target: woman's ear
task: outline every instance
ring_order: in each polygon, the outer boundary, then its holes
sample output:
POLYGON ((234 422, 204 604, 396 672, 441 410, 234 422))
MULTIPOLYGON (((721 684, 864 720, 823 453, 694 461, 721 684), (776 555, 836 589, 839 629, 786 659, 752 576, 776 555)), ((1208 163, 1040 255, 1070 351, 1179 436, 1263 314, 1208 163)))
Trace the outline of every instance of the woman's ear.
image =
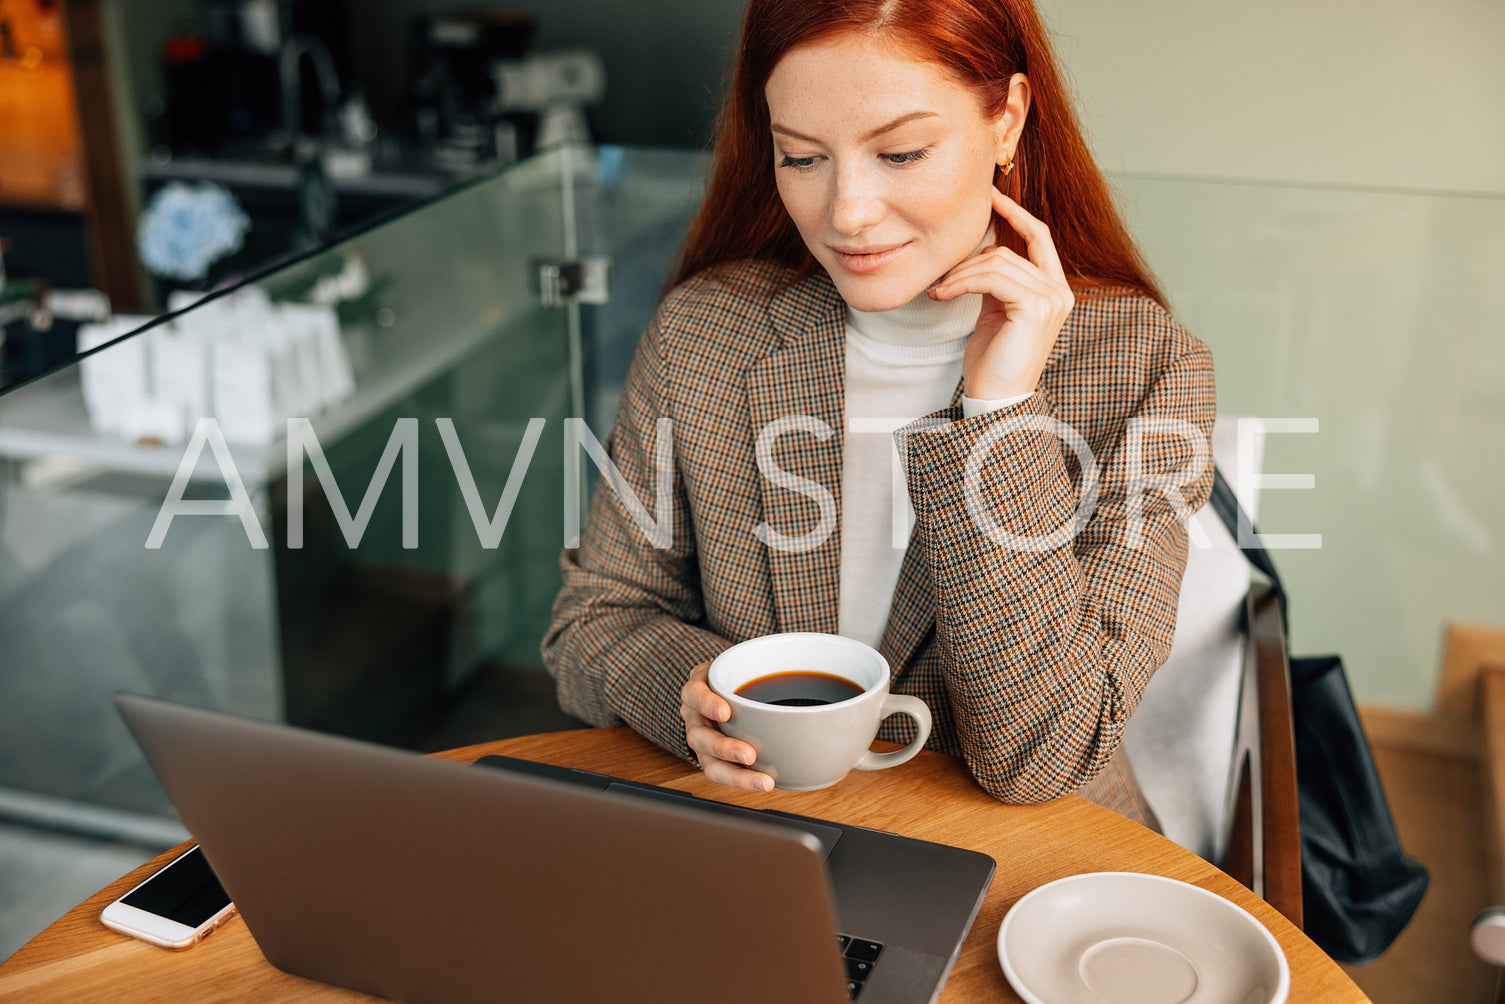
POLYGON ((1008 94, 1003 113, 993 126, 997 142, 996 163, 1001 167, 1013 162, 1021 134, 1031 106, 1031 95, 1029 81, 1024 73, 1014 73, 1010 80, 1008 94))

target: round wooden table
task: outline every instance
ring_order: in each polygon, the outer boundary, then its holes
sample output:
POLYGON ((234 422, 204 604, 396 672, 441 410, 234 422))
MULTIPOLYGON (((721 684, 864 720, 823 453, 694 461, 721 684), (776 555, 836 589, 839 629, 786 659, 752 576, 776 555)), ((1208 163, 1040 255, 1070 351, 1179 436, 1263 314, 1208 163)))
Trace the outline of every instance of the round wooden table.
MULTIPOLYGON (((595 729, 516 738, 449 751, 438 756, 464 762, 489 754, 502 754, 591 770, 755 807, 766 807, 872 827, 982 851, 998 861, 997 874, 942 995, 942 1002, 1018 1001, 996 960, 996 932, 1006 912, 1024 894, 1048 881, 1087 871, 1138 871, 1172 877, 1218 893, 1252 913, 1273 933, 1290 962, 1292 1003, 1343 1004, 1368 1000, 1342 970, 1286 919, 1230 877, 1179 846, 1114 813, 1074 796, 1035 806, 1008 806, 992 800, 975 784, 959 761, 926 750, 907 765, 884 771, 853 774, 832 789, 806 793, 742 794, 716 785, 626 729, 595 729)), ((268 964, 238 917, 191 950, 173 953, 112 932, 98 921, 102 908, 181 851, 180 847, 159 856, 105 888, 42 932, 0 967, 0 1000, 52 1001, 107 1000, 116 1001, 373 1000, 368 996, 282 973, 268 964)))

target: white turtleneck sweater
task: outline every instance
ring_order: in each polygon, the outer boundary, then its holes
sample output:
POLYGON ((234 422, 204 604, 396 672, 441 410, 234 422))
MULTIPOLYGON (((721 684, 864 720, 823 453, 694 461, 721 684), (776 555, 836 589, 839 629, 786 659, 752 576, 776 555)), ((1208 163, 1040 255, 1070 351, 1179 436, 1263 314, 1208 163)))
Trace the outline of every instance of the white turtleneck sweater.
MULTIPOLYGON (((948 407, 962 373, 962 356, 981 309, 981 294, 968 294, 951 301, 933 301, 924 293, 894 310, 868 313, 846 308, 845 428, 842 473, 838 633, 877 647, 887 620, 914 517, 892 432, 916 419, 948 407)), ((997 401, 962 397, 963 416, 970 417, 1027 400, 1029 393, 997 401)))

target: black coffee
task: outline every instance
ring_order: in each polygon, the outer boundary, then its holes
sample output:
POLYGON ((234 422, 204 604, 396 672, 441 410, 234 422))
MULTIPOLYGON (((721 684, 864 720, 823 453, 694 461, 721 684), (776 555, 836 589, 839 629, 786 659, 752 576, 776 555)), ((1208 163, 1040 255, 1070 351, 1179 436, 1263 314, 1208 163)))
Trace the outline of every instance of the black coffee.
POLYGON ((770 674, 750 681, 735 690, 736 695, 761 703, 784 706, 804 707, 831 704, 857 697, 864 692, 863 688, 844 678, 820 672, 794 671, 770 674))

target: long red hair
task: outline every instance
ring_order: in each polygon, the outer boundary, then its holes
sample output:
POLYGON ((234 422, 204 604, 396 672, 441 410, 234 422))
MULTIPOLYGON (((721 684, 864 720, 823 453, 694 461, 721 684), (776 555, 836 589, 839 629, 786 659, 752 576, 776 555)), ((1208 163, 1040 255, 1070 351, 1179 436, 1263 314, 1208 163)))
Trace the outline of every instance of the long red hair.
MULTIPOLYGON (((1088 150, 1039 17, 1030 0, 748 0, 731 87, 721 111, 706 197, 685 241, 671 286, 725 262, 746 258, 772 259, 790 265, 802 276, 815 264, 776 191, 765 84, 780 59, 792 48, 847 32, 870 33, 904 46, 916 56, 944 67, 961 83, 973 89, 990 120, 1003 114, 1011 75, 1022 71, 1029 79, 1032 103, 1015 155, 1014 169, 1001 183, 1004 192, 1048 226, 1066 274, 1078 291, 1125 285, 1165 302, 1118 214, 1106 182, 1088 150)), ((1014 250, 1024 253, 1022 241, 1005 225, 998 230, 1014 250)))

